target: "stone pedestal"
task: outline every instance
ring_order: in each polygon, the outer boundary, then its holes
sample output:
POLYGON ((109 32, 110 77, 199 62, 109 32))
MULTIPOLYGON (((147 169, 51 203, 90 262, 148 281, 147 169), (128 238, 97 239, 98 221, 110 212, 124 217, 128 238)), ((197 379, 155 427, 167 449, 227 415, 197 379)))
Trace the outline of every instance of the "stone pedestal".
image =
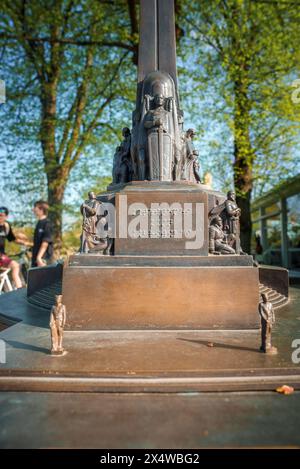
POLYGON ((139 256, 144 255, 157 255, 208 256, 208 213, 218 203, 222 203, 225 198, 224 194, 209 189, 204 185, 186 182, 168 182, 140 181, 132 182, 122 186, 110 186, 110 192, 98 197, 103 202, 114 203, 116 211, 115 224, 115 231, 114 254, 139 256))
POLYGON ((67 329, 76 330, 129 329, 249 329, 258 327, 257 305, 259 300, 258 281, 258 269, 252 267, 251 256, 240 256, 244 265, 227 265, 237 261, 237 255, 227 259, 223 256, 191 257, 144 257, 112 256, 108 258, 103 257, 103 265, 99 256, 79 256, 70 257, 69 265, 64 269, 63 296, 68 313, 67 329))
POLYGON ((79 254, 71 257, 64 270, 63 285, 63 301, 67 308, 67 328, 72 330, 123 329, 246 329, 258 327, 257 307, 259 298, 258 268, 253 267, 252 256, 228 255, 208 255, 208 233, 209 213, 211 208, 224 201, 225 196, 202 185, 185 182, 156 182, 142 181, 120 186, 111 187, 109 193, 99 195, 99 200, 115 205, 115 235, 113 255, 79 254))

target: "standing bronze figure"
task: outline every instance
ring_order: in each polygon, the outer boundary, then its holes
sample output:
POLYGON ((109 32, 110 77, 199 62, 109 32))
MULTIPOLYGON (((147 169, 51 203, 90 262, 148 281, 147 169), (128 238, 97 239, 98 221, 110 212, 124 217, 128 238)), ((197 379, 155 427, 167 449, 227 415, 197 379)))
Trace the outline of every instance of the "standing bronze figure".
POLYGON ((62 348, 63 333, 66 320, 66 307, 62 303, 62 295, 55 295, 56 304, 52 308, 50 316, 50 320, 51 342, 51 355, 62 355, 64 351, 63 346, 62 348))
POLYGON ((240 221, 241 211, 236 202, 236 195, 234 191, 229 191, 227 194, 227 199, 225 202, 225 209, 223 213, 224 219, 224 231, 228 233, 229 237, 228 241, 230 245, 234 248, 237 254, 241 254, 240 237, 240 221))
POLYGON ((172 158, 171 154, 172 142, 169 132, 169 126, 170 112, 172 111, 166 109, 167 105, 170 101, 161 94, 156 94, 152 99, 150 95, 146 95, 145 100, 149 103, 145 106, 148 110, 144 120, 144 126, 147 130, 149 175, 152 179, 164 180, 164 176, 171 177, 172 163, 172 158), (153 101, 152 110, 150 106, 151 101, 153 101), (168 168, 163 167, 167 164, 168 168), (166 169, 166 175, 164 173, 166 169))
POLYGON ((178 94, 174 80, 168 73, 156 70, 146 74, 138 85, 137 101, 135 110, 133 114, 133 123, 131 145, 131 152, 133 171, 133 179, 142 180, 170 181, 180 179, 179 163, 181 160, 183 150, 181 136, 182 128, 182 114, 179 108, 178 94))
POLYGON ((271 338, 272 328, 275 322, 275 315, 272 303, 268 301, 268 296, 264 292, 261 296, 263 301, 259 305, 259 313, 261 320, 261 344, 260 351, 269 354, 277 354, 277 348, 272 346, 271 342, 271 338))
POLYGON ((114 157, 113 166, 113 184, 124 183, 129 182, 132 178, 132 168, 130 148, 131 146, 131 133, 129 127, 123 127, 122 132, 123 140, 120 146, 117 147, 114 157))
POLYGON ((184 154, 183 179, 193 182, 200 182, 200 177, 198 173, 199 165, 197 158, 198 156, 198 152, 194 146, 193 140, 196 134, 195 129, 188 129, 185 134, 185 139, 184 137, 185 145, 184 154))
POLYGON ((198 159, 195 159, 193 163, 193 172, 195 180, 198 184, 202 184, 200 173, 200 165, 198 159))

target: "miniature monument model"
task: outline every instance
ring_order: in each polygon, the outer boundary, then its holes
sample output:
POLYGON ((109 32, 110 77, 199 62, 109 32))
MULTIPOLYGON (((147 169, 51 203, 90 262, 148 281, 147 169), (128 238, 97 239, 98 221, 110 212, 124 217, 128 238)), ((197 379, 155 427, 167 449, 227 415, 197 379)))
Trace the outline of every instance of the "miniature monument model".
MULTIPOLYGON (((259 265, 244 251, 240 241, 240 211, 234 190, 215 191, 201 173, 201 150, 195 142, 196 129, 191 125, 185 126, 176 67, 174 0, 140 0, 139 16, 140 30, 136 99, 131 114, 118 128, 121 139, 108 157, 112 164, 112 181, 103 193, 90 190, 78 208, 82 216, 82 230, 77 252, 64 261, 29 269, 26 294, 23 288, 0 296, 0 389, 3 393, 1 404, 4 410, 0 438, 3 447, 78 447, 114 448, 124 444, 124 448, 147 447, 209 447, 213 445, 259 447, 281 444, 299 445, 293 398, 289 407, 280 405, 277 398, 262 400, 262 391, 291 392, 292 387, 300 390, 298 339, 293 333, 299 331, 299 291, 294 290, 291 304, 277 313, 288 301, 288 270, 280 267, 259 265), (280 353, 272 346, 271 335, 275 318, 278 314, 278 328, 274 337, 280 353), (186 411, 191 393, 201 394, 189 407, 190 411, 186 411), (155 430, 166 418, 168 422, 155 438, 155 430), (173 426, 183 418, 183 427, 174 433, 173 426), (217 394, 211 401, 204 394, 208 392, 217 394), (207 411, 202 419, 203 408, 209 400, 207 411), (139 421, 147 406, 146 419, 139 421), (225 406, 225 394, 231 397, 225 406), (224 420, 223 431, 217 425, 224 420), (127 424, 129 438, 123 430, 127 424), (188 418, 192 411, 195 419, 188 418)), ((266 229, 266 218, 261 211, 261 230, 266 229)), ((282 223, 287 212, 282 211, 282 223)))
POLYGON ((262 296, 262 301, 259 305, 259 314, 261 318, 261 335, 262 343, 260 348, 260 352, 261 351, 268 354, 273 354, 271 355, 277 354, 277 348, 272 346, 271 342, 271 338, 272 328, 275 322, 275 315, 272 303, 268 301, 268 296, 264 293, 260 296, 262 296))
POLYGON ((63 332, 66 320, 66 309, 62 302, 62 295, 56 295, 55 300, 56 298, 56 304, 52 308, 50 315, 50 320, 51 342, 51 355, 62 355, 64 351, 62 344, 63 336, 63 332))
POLYGON ((66 328, 71 330, 100 329, 171 328, 246 329, 258 327, 257 307, 259 296, 258 268, 254 266, 252 257, 243 253, 240 245, 239 224, 240 210, 235 201, 235 194, 231 191, 226 195, 212 190, 200 181, 198 155, 193 142, 195 134, 193 129, 184 130, 184 121, 180 103, 176 67, 174 0, 140 0, 140 37, 136 105, 132 115, 132 129, 123 127, 123 140, 117 148, 113 160, 113 180, 106 192, 97 196, 91 192, 81 208, 83 223, 80 253, 70 257, 63 276, 63 299, 68 311, 66 328))

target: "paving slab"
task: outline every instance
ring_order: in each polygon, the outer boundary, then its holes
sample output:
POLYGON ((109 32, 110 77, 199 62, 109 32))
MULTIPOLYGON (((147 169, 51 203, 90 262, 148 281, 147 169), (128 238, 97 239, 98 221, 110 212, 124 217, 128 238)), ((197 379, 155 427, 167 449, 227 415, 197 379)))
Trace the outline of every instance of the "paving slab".
POLYGON ((154 394, 57 393, 3 392, 0 396, 0 448, 106 448, 121 448, 125 449, 140 448, 197 448, 300 448, 300 393, 296 392, 289 396, 266 392, 254 393, 208 393, 154 394))

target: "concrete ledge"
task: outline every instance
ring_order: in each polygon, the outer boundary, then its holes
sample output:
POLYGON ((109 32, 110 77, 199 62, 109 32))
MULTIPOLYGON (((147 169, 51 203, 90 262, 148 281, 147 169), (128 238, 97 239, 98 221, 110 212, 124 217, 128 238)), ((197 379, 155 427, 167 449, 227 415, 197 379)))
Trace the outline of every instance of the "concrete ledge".
POLYGON ((134 377, 122 378, 70 377, 14 376, 0 376, 0 391, 51 392, 77 392, 118 393, 122 392, 127 393, 140 393, 161 392, 165 393, 192 392, 207 392, 254 391, 265 390, 273 391, 284 382, 289 382, 295 389, 300 390, 300 374, 295 374, 279 375, 269 376, 238 376, 216 377, 170 377, 160 378, 134 377))
POLYGON ((198 267, 205 266, 210 267, 225 266, 229 267, 236 266, 242 266, 253 267, 253 257, 248 255, 224 255, 194 256, 143 256, 125 255, 103 256, 96 254, 77 254, 69 257, 68 266, 126 266, 134 266, 149 267, 154 266, 158 267, 162 266, 187 267, 198 267))

